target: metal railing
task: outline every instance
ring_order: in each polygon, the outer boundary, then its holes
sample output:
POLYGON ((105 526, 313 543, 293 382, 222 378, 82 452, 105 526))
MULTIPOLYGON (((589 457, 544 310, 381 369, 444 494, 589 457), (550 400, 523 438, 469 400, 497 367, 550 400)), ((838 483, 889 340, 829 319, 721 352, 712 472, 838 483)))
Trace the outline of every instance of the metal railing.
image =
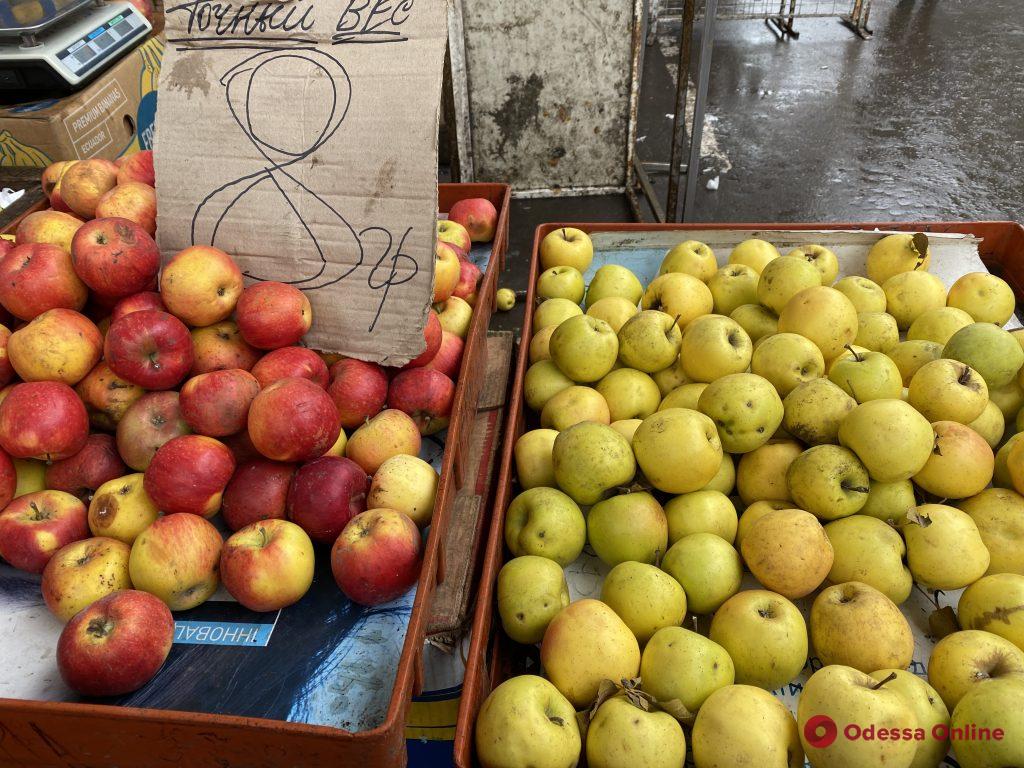
MULTIPOLYGON (((869 36, 868 22, 871 0, 721 0, 717 5, 716 20, 762 20, 780 36, 798 38, 800 34, 792 28, 794 20, 800 18, 838 17, 862 37, 869 36)), ((649 0, 648 21, 648 44, 652 43, 662 23, 681 20, 684 4, 681 0, 649 0)), ((696 18, 705 16, 706 0, 698 0, 696 7, 696 18)))

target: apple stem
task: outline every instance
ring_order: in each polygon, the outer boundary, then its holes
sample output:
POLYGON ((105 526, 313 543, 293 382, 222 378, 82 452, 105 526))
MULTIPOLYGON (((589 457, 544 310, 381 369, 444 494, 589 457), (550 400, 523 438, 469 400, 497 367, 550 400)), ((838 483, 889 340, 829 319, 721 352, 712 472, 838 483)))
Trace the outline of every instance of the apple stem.
POLYGON ((878 690, 887 683, 897 678, 897 672, 891 672, 888 676, 871 687, 872 690, 878 690))
POLYGON ((845 347, 851 354, 856 362, 862 362, 863 358, 850 344, 846 344, 845 347))

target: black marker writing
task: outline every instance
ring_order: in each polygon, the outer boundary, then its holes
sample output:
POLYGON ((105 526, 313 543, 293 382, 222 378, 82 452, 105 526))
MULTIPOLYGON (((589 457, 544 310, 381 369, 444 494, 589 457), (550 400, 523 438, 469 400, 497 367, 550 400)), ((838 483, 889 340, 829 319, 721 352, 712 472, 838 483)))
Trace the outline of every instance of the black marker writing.
POLYGON ((415 0, 348 0, 346 5, 339 19, 333 40, 334 44, 349 43, 374 43, 401 42, 408 39, 399 29, 409 18, 412 12, 415 0))
MULTIPOLYGON (((252 36, 258 33, 269 33, 308 32, 314 28, 313 3, 305 7, 299 2, 279 2, 244 4, 222 3, 209 0, 192 0, 169 8, 164 11, 168 14, 179 12, 188 13, 187 34, 192 35, 199 33, 209 33, 218 37, 233 36, 237 40, 239 35, 252 36)), ((176 38, 172 42, 184 41, 176 38)))
POLYGON ((367 279, 367 285, 374 290, 384 290, 374 317, 367 330, 372 333, 381 314, 391 286, 403 284, 414 278, 418 272, 419 268, 415 260, 403 252, 404 244, 412 229, 408 228, 402 236, 397 249, 391 255, 391 247, 393 240, 391 233, 381 227, 371 227, 360 232, 360 236, 364 237, 371 232, 377 231, 386 236, 387 246, 371 271, 367 279), (390 255, 390 263, 384 264, 390 255), (399 277, 404 269, 406 275, 399 277), (386 276, 382 273, 387 270, 386 276))

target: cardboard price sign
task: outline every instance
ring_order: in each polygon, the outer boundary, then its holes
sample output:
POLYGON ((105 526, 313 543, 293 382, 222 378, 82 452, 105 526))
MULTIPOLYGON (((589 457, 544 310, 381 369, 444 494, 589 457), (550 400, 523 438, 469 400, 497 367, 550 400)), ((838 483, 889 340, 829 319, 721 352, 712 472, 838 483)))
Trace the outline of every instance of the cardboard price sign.
POLYGON ((444 0, 295 0, 237 3, 193 0, 165 7, 167 46, 160 83, 160 100, 154 146, 158 188, 158 241, 165 260, 189 245, 213 245, 234 256, 249 281, 276 280, 303 289, 313 305, 314 323, 307 339, 314 348, 392 364, 402 364, 423 350, 422 334, 432 293, 436 209, 437 137, 446 22, 444 0))

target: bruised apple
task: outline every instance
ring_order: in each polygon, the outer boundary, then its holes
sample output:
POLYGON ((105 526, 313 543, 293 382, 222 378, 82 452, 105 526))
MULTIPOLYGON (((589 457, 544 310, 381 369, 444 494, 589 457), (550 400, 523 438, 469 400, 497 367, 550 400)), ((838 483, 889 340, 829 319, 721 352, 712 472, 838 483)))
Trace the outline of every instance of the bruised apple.
POLYGON ((293 286, 278 282, 264 281, 253 285, 243 291, 237 303, 236 312, 236 321, 242 336, 248 344, 259 349, 275 349, 295 345, 309 329, 312 322, 312 311, 309 301, 303 293, 293 286))
POLYGON ((343 358, 330 367, 331 382, 327 390, 336 406, 342 426, 346 429, 355 429, 384 409, 388 393, 388 376, 379 365, 350 358, 343 358))
POLYGON ((259 393, 253 401, 248 414, 248 433, 256 449, 265 457, 278 461, 306 461, 323 455, 337 441, 341 428, 338 412, 330 396, 318 385, 305 378, 287 378, 275 382, 259 393))
POLYGON ((395 599, 410 589, 418 579, 421 563, 421 539, 419 529, 408 517, 397 511, 388 509, 372 509, 357 515, 347 524, 335 543, 331 553, 331 565, 334 578, 339 587, 353 602, 368 606, 378 605, 395 599))
POLYGON ((253 400, 260 391, 260 384, 252 374, 240 369, 227 369, 198 375, 185 382, 180 391, 179 405, 181 414, 194 433, 214 437, 221 437, 237 433, 246 428, 249 409, 253 400))
POLYGON ((60 382, 33 382, 14 385, 0 404, 0 446, 14 458, 36 458, 46 461, 55 461, 73 456, 85 446, 89 431, 89 422, 85 407, 72 388, 60 382))
POLYGON ((105 483, 97 489, 89 505, 88 514, 89 528, 93 535, 112 538, 130 544, 159 517, 159 510, 144 490, 144 473, 135 473, 116 478, 105 483))
POLYGON ((328 544, 333 543, 350 520, 365 510, 369 481, 366 472, 351 459, 325 456, 306 463, 296 472, 287 496, 287 514, 289 519, 301 527, 313 541, 328 544))
POLYGON ((93 537, 67 544, 54 554, 43 571, 41 589, 44 601, 51 613, 63 622, 67 622, 80 611, 96 601, 116 591, 132 588, 128 568, 130 545, 115 539, 103 537, 93 537))
POLYGON ((41 186, 44 193, 48 199, 52 195, 53 191, 58 185, 64 173, 72 166, 79 161, 72 160, 70 161, 58 161, 47 166, 43 171, 41 175, 41 186))
POLYGON ((75 390, 85 405, 92 428, 114 432, 118 423, 132 404, 144 395, 144 389, 116 376, 105 361, 101 361, 76 385, 75 390))
POLYGON ((116 186, 119 169, 112 161, 94 158, 76 163, 65 171, 60 178, 60 192, 62 200, 76 215, 92 220, 96 214, 96 208, 103 195, 116 186))
POLYGON ((146 492, 162 511, 169 514, 184 513, 208 517, 219 511, 223 492, 235 469, 234 455, 223 443, 204 435, 185 435, 171 440, 158 449, 145 473, 144 486, 146 492))
POLYGON ((196 328, 191 331, 193 347, 193 364, 190 373, 192 376, 217 370, 232 369, 252 371, 263 354, 246 343, 234 321, 226 320, 206 327, 196 328))
POLYGON ((190 429, 180 412, 179 393, 167 391, 146 393, 128 408, 117 425, 116 438, 118 450, 127 465, 140 472, 147 469, 156 451, 172 439, 189 433, 190 429))
POLYGON ((103 343, 99 329, 87 317, 71 309, 54 308, 41 314, 11 335, 7 344, 7 356, 14 370, 25 381, 59 381, 72 386, 82 380, 99 361, 103 343))
POLYGON ((101 297, 121 299, 147 290, 156 278, 160 265, 160 252, 149 230, 135 221, 122 217, 96 219, 85 224, 77 232, 71 246, 71 256, 76 273, 89 288, 101 297))
POLYGON ((30 320, 49 309, 62 308, 79 311, 85 306, 88 290, 75 272, 68 252, 57 246, 49 244, 26 244, 13 247, 0 260, 0 302, 12 314, 22 320, 30 320))
POLYGON ((76 233, 83 224, 82 220, 70 214, 52 210, 44 210, 29 214, 22 219, 15 232, 15 242, 20 245, 34 243, 55 245, 70 253, 73 239, 76 233))
POLYGON ((258 382, 260 387, 264 388, 282 379, 289 378, 306 378, 326 390, 329 380, 328 367, 321 357, 313 351, 304 347, 288 346, 268 352, 252 367, 251 372, 258 382))
POLYGON ((235 472, 224 491, 221 512, 225 523, 233 530, 238 530, 250 524, 265 520, 286 517, 286 503, 290 486, 296 469, 294 464, 273 461, 261 457, 239 463, 235 472))
POLYGON ((145 310, 128 314, 111 323, 104 342, 104 356, 111 369, 121 378, 150 390, 163 390, 173 388, 186 376, 193 364, 192 340, 188 330, 178 318, 168 313, 154 310, 145 310))
POLYGON ((397 375, 391 383, 388 395, 388 407, 402 411, 412 417, 422 435, 431 435, 447 427, 449 423, 455 389, 453 381, 442 373, 436 370, 424 368, 405 371, 397 375))
POLYGON ((157 200, 155 189, 151 186, 140 182, 128 181, 119 184, 107 192, 97 203, 95 213, 97 219, 117 217, 129 220, 137 224, 149 234, 154 235, 156 231, 157 200))
POLYGON ((46 467, 45 482, 48 489, 64 491, 86 501, 92 496, 94 491, 110 480, 123 476, 127 469, 118 452, 113 435, 98 433, 89 436, 83 449, 69 458, 54 462, 46 467))
POLYGON ((67 544, 85 538, 89 535, 85 507, 81 500, 65 492, 54 490, 44 490, 15 498, 0 514, 0 557, 13 567, 33 573, 42 573, 53 554, 67 544))

